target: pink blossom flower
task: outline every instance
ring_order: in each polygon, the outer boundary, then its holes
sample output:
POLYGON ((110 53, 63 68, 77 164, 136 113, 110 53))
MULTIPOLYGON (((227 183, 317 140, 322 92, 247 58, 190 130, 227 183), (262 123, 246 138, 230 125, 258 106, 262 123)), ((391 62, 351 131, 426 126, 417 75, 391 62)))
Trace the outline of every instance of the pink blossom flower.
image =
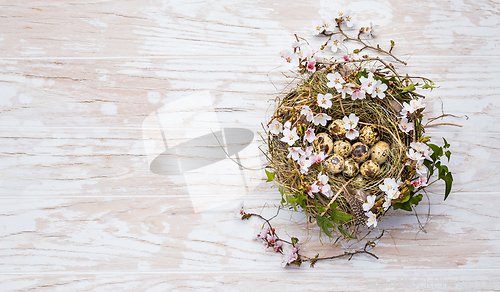
POLYGON ((316 61, 314 60, 310 61, 308 61, 307 66, 308 67, 306 67, 308 71, 313 73, 314 72, 316 71, 316 61))
POLYGON ((286 249, 283 254, 283 265, 286 266, 294 262, 298 259, 298 255, 299 247, 297 244, 297 246, 290 248, 286 249))
POLYGON ((325 159, 325 155, 323 151, 322 151, 318 153, 320 154, 312 154, 309 159, 311 160, 311 164, 320 163, 325 159))
POLYGON ((308 188, 307 192, 308 194, 311 198, 314 198, 314 193, 315 193, 319 192, 319 188, 316 181, 308 188))
POLYGON ((273 248, 275 252, 281 252, 283 244, 283 242, 281 241, 277 241, 274 243, 274 247, 273 248))
POLYGON ((412 181, 412 185, 416 188, 424 186, 427 186, 427 178, 423 176, 419 176, 416 180, 412 181))
POLYGON ((303 154, 305 156, 307 157, 305 158, 310 158, 312 156, 314 148, 313 146, 309 146, 309 148, 308 146, 303 154))
POLYGON ((351 95, 352 100, 361 99, 365 99, 366 97, 366 93, 362 88, 358 87, 356 87, 353 91, 351 95))

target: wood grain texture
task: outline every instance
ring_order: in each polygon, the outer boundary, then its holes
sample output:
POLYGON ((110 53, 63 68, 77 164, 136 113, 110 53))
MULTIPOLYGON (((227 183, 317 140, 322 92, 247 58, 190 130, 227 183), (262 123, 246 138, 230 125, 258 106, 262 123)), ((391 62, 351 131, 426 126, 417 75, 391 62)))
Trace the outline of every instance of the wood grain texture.
MULTIPOLYGON (((371 288, 384 290, 457 291, 500 291, 500 222, 497 208, 500 204, 499 175, 500 105, 498 79, 500 75, 500 14, 498 1, 334 1, 147 1, 40 1, 0 2, 0 291, 196 291, 315 290, 365 291, 371 288), (220 200, 218 206, 199 212, 186 179, 152 173, 144 137, 156 129, 143 127, 145 119, 153 113, 195 93, 209 91, 218 121, 225 127, 250 129, 257 138, 263 124, 273 111, 272 99, 292 86, 275 61, 277 52, 289 46, 295 33, 313 40, 307 31, 320 10, 335 11, 339 6, 355 10, 358 24, 380 23, 380 37, 375 40, 383 46, 393 39, 397 45, 394 52, 410 62, 401 72, 432 78, 441 88, 425 93, 427 117, 439 116, 443 111, 460 117, 439 121, 461 124, 462 128, 441 126, 426 130, 437 144, 443 136, 452 144, 453 156, 449 165, 455 176, 454 190, 447 201, 442 201, 443 185, 429 187, 429 196, 416 209, 427 233, 420 231, 415 215, 394 210, 378 224, 386 233, 375 250, 379 260, 363 256, 320 263, 314 268, 281 268, 281 256, 263 250, 261 243, 253 239, 259 221, 238 221, 234 212, 242 200, 249 211, 272 217, 280 200, 276 187, 263 181, 261 171, 254 171, 252 188, 235 195, 231 191, 241 174, 232 171, 224 172, 224 182, 202 168, 198 173, 209 181, 199 186, 217 188, 217 192, 204 197, 220 200)), ((300 237, 304 254, 334 255, 344 252, 318 236, 319 230, 308 225, 303 215, 282 211, 274 221, 280 235, 300 237)), ((184 128, 167 129, 180 144, 184 128)))

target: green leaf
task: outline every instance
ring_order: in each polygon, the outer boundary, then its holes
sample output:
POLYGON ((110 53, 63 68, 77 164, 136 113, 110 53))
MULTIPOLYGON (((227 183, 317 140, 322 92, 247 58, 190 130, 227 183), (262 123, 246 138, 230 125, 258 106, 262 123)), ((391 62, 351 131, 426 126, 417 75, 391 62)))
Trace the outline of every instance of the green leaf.
POLYGON ((338 229, 341 234, 346 237, 352 239, 357 239, 357 237, 351 235, 346 232, 342 226, 343 225, 338 225, 338 229))
POLYGON ((445 144, 443 147, 446 149, 450 147, 450 145, 444 137, 443 136, 443 140, 445 144))
POLYGON ((275 174, 275 172, 269 172, 266 168, 265 171, 267 177, 267 181, 265 182, 270 182, 274 180, 275 174))
POLYGON ((420 194, 416 196, 414 196, 409 200, 409 204, 412 205, 418 205, 421 200, 422 200, 423 196, 424 195, 420 194))
POLYGON ((445 177, 444 179, 445 183, 445 196, 444 200, 446 200, 449 195, 451 191, 453 181, 453 177, 451 173, 452 172, 448 172, 445 177))
POLYGON ((319 215, 317 215, 316 218, 317 224, 323 231, 327 236, 332 237, 333 237, 330 232, 329 229, 334 227, 333 223, 327 218, 325 218, 319 215))
POLYGON ((448 150, 445 152, 445 156, 447 157, 448 161, 450 161, 451 152, 448 150))
POLYGON ((430 156, 433 162, 437 161, 443 154, 443 149, 440 147, 436 145, 430 143, 428 144, 427 144, 431 149, 433 152, 434 153, 430 156))
POLYGON ((415 84, 411 83, 411 84, 405 87, 401 88, 398 89, 402 90, 402 93, 405 93, 413 91, 416 89, 415 86, 415 84))
POLYGON ((434 172, 433 162, 427 159, 425 159, 423 163, 427 168, 429 171, 429 176, 433 176, 432 175, 434 172))
POLYGON ((352 218, 352 215, 348 214, 335 210, 334 211, 332 215, 331 214, 331 218, 334 222, 339 221, 341 221, 348 220, 352 218))
POLYGON ((295 237, 292 237, 291 239, 292 245, 294 245, 298 243, 299 241, 299 239, 295 237))
POLYGON ((412 211, 411 206, 408 200, 407 202, 403 203, 395 203, 393 204, 393 208, 394 210, 401 209, 407 211, 412 211))

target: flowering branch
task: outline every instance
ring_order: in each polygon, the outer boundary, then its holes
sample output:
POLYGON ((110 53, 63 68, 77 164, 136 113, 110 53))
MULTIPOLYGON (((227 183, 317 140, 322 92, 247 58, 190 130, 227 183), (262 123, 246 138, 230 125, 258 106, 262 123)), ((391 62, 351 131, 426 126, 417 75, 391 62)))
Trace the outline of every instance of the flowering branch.
MULTIPOLYGON (((367 241, 363 249, 348 252, 338 255, 326 257, 319 257, 319 253, 313 257, 304 256, 299 253, 300 246, 298 245, 299 239, 292 236, 291 241, 284 240, 280 238, 272 226, 270 222, 272 219, 266 219, 261 215, 253 213, 246 213, 242 208, 240 211, 241 219, 246 220, 252 217, 257 217, 266 222, 265 223, 257 237, 262 240, 265 248, 271 248, 276 252, 283 254, 283 262, 284 266, 296 265, 300 267, 302 263, 309 262, 312 268, 318 261, 335 259, 343 257, 348 257, 348 260, 351 260, 353 256, 360 254, 366 254, 378 259, 378 257, 367 249, 375 247, 376 243, 373 241, 367 241), (284 250, 283 243, 289 244, 290 248, 284 250)), ((374 240, 380 239, 383 236, 384 232, 382 231, 381 235, 374 240)), ((277 216, 280 210, 278 207, 278 213, 273 218, 277 216)))

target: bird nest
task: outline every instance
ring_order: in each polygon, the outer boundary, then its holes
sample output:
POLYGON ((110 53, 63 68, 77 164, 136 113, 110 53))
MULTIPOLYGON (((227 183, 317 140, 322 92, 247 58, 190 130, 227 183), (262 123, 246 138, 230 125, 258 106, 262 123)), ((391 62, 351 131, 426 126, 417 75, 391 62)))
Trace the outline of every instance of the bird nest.
MULTIPOLYGON (((436 168, 440 168, 439 159, 449 145, 443 148, 429 143, 429 138, 424 137, 422 96, 414 92, 415 86, 420 86, 409 78, 400 76, 391 65, 378 58, 365 58, 328 62, 317 64, 314 72, 303 71, 302 78, 296 88, 278 100, 278 105, 270 121, 266 126, 269 169, 268 178, 278 183, 283 205, 302 210, 329 236, 333 237, 331 231, 344 238, 354 238, 358 235, 360 226, 375 226, 390 208, 411 211, 413 206, 418 204, 423 196, 416 193, 425 188, 428 180, 436 168)), ((424 78, 421 87, 432 87, 432 82, 424 78)), ((449 173, 447 168, 439 171, 444 178, 449 173)))

